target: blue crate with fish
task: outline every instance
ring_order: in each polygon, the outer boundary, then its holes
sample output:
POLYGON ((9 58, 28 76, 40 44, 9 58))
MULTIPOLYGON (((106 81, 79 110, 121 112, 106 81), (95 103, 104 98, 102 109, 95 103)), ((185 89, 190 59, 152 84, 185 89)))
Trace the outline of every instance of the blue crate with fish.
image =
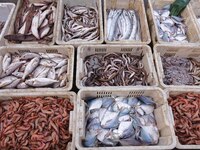
POLYGON ((191 7, 187 6, 179 15, 179 10, 176 6, 175 8, 177 2, 179 1, 169 0, 152 0, 147 2, 149 2, 149 3, 147 12, 151 35, 154 46, 156 43, 163 44, 197 44, 200 40, 200 33, 197 27, 197 25, 192 15, 191 11, 192 11, 191 7))
POLYGON ((78 94, 78 107, 76 127, 76 137, 75 144, 77 148, 81 150, 86 149, 94 150, 99 149, 117 150, 144 149, 173 149, 176 145, 176 140, 174 131, 173 127, 173 123, 171 119, 171 114, 170 107, 168 106, 166 97, 164 92, 159 88, 153 88, 151 87, 143 88, 129 88, 123 89, 116 88, 106 89, 95 89, 89 88, 80 90, 78 94))
POLYGON ((143 44, 145 45, 150 43, 151 39, 149 31, 148 24, 146 16, 146 12, 144 2, 143 0, 131 0, 133 1, 127 0, 104 0, 104 38, 106 43, 111 44, 143 44))

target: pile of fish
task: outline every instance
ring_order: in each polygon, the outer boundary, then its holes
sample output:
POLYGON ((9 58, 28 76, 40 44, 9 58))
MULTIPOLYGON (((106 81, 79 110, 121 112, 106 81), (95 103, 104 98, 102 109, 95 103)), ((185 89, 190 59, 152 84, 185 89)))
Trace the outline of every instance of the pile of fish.
POLYGON ((62 87, 66 86, 66 85, 68 81, 67 75, 68 63, 68 57, 64 55, 57 53, 40 53, 26 52, 21 54, 17 53, 7 53, 3 56, 0 56, 0 88, 7 89, 14 89, 12 88, 24 89, 34 87, 50 87, 55 88, 62 87))
POLYGON ((93 41, 98 40, 100 35, 100 31, 98 19, 98 12, 93 8, 91 8, 83 6, 74 6, 70 7, 67 5, 65 5, 64 8, 64 13, 62 23, 62 41, 74 41, 78 40, 93 41))
POLYGON ((5 22, 0 21, 0 35, 1 33, 3 28, 5 24, 5 22))
POLYGON ((133 10, 117 9, 109 9, 111 10, 107 10, 107 40, 109 41, 128 40, 137 40, 137 41, 141 40, 141 34, 140 23, 139 18, 137 14, 138 13, 133 10))
POLYGON ((83 145, 87 147, 110 146, 129 146, 152 145, 157 145, 159 138, 159 132, 156 123, 155 118, 153 113, 156 105, 152 98, 144 96, 140 96, 138 97, 108 97, 98 98, 90 100, 87 104, 88 108, 86 114, 86 135, 84 140, 83 145))
POLYGON ((166 56, 162 56, 161 58, 164 71, 165 78, 164 79, 164 83, 168 85, 200 85, 200 62, 193 58, 184 58, 172 56, 168 57, 166 56))
POLYGON ((54 26, 56 15, 56 10, 57 4, 55 1, 51 2, 47 1, 42 2, 34 3, 29 2, 29 0, 23 0, 20 8, 17 14, 17 15, 14 26, 14 33, 11 35, 7 35, 4 37, 10 41, 20 43, 24 41, 37 41, 40 43, 47 43, 52 41, 53 35, 54 26))
POLYGON ((71 142, 72 138, 71 134, 69 132, 69 127, 70 113, 73 109, 73 104, 71 104, 68 98, 48 97, 37 97, 33 98, 27 97, 23 97, 21 98, 14 98, 10 101, 6 100, 0 102, 0 149, 3 150, 13 149, 28 150, 48 150, 52 149, 57 150, 66 150, 67 148, 68 142, 71 142))
POLYGON ((175 41, 184 42, 188 42, 186 32, 186 25, 184 23, 184 19, 182 17, 174 16, 170 16, 170 10, 169 12, 170 5, 166 5, 168 6, 163 7, 163 9, 158 10, 154 10, 154 12, 153 13, 156 20, 156 22, 158 29, 160 37, 163 41, 168 42, 177 42, 175 41))
POLYGON ((186 93, 178 95, 170 96, 169 101, 169 103, 172 108, 174 118, 175 122, 175 132, 178 137, 179 141, 181 144, 192 145, 200 145, 200 123, 199 125, 200 119, 200 94, 194 93, 186 93))
POLYGON ((144 70, 144 65, 142 62, 143 56, 142 54, 139 56, 128 53, 109 53, 107 54, 97 54, 91 55, 86 57, 84 61, 84 69, 85 75, 82 79, 82 85, 85 86, 122 86, 141 85, 150 85, 147 81, 148 75, 145 69, 144 70))

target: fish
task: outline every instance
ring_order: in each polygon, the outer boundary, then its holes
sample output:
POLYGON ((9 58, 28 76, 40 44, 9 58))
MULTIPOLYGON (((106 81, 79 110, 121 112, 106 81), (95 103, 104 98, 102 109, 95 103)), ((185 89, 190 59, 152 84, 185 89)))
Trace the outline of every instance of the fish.
POLYGON ((65 66, 62 66, 58 74, 58 78, 60 76, 65 72, 67 72, 68 68, 68 65, 63 65, 65 66))
POLYGON ((7 68, 10 64, 12 60, 11 61, 11 57, 10 53, 6 53, 3 58, 3 63, 2 64, 4 73, 5 72, 7 68))
POLYGON ((1 78, 1 74, 3 73, 3 56, 0 55, 0 76, 1 78))
POLYGON ((131 106, 125 103, 121 102, 116 102, 113 106, 113 111, 118 112, 119 110, 121 114, 128 114, 130 112, 131 106))
POLYGON ((65 56, 61 54, 53 53, 38 53, 40 54, 42 58, 47 59, 60 58, 64 58, 65 56))
POLYGON ((30 86, 37 87, 41 87, 51 85, 51 84, 59 82, 59 81, 46 78, 31 78, 33 79, 26 80, 25 83, 30 86))
POLYGON ((49 71, 47 77, 47 78, 55 80, 53 79, 56 79, 56 75, 55 68, 53 66, 49 71))
POLYGON ((0 88, 7 86, 17 79, 16 77, 12 76, 8 76, 6 77, 5 77, 1 79, 0 80, 0 88))
POLYGON ((124 139, 131 137, 134 133, 134 129, 132 125, 132 121, 123 121, 121 122, 120 123, 118 129, 118 133, 121 139, 122 138, 126 138, 124 139))
POLYGON ((17 85, 17 89, 26 89, 30 87, 24 82, 22 82, 17 85))
POLYGON ((7 89, 16 88, 17 86, 21 81, 21 79, 17 79, 15 80, 11 83, 3 87, 5 89, 7 89))
POLYGON ((5 72, 6 75, 8 76, 12 74, 15 70, 22 66, 25 62, 26 61, 20 61, 22 62, 17 62, 13 63, 8 66, 6 71, 5 72))
POLYGON ((55 69, 59 68, 67 64, 68 63, 68 59, 63 59, 62 61, 58 63, 55 67, 55 69))
POLYGON ((88 102, 88 105, 89 111, 96 109, 97 109, 101 108, 102 104, 102 100, 100 97, 99 99, 94 99, 89 101, 91 102, 88 102))
POLYGON ((25 69, 24 74, 22 78, 23 80, 31 73, 32 73, 39 64, 40 62, 40 58, 36 57, 32 59, 28 64, 25 69))
POLYGON ((39 64, 46 67, 55 67, 57 64, 53 61, 49 59, 43 59, 45 58, 41 59, 39 64))
POLYGON ((148 144, 157 144, 158 142, 159 134, 158 129, 153 126, 143 126, 142 125, 140 134, 139 139, 143 142, 144 142, 148 144))
POLYGON ((93 134, 89 132, 86 132, 86 136, 83 142, 83 145, 87 147, 95 147, 97 142, 96 139, 97 139, 97 135, 93 134))
POLYGON ((118 124, 119 113, 117 112, 106 111, 104 115, 105 116, 101 121, 101 126, 106 129, 109 128, 115 128, 119 125, 118 124))
POLYGON ((40 39, 39 30, 38 32, 40 17, 40 11, 36 12, 36 13, 33 18, 31 28, 32 34, 38 39, 40 39))
POLYGON ((23 53, 20 58, 21 59, 23 60, 32 59, 36 57, 40 58, 40 55, 36 53, 26 52, 28 53, 23 53))

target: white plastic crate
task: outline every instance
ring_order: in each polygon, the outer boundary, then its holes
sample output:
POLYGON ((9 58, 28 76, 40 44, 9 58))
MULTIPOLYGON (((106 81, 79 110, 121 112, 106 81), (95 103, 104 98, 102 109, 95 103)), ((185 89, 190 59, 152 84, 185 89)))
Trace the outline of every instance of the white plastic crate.
POLYGON ((145 150, 150 149, 172 149, 174 148, 176 144, 176 140, 172 122, 171 118, 170 109, 167 103, 167 100, 165 94, 160 88, 145 87, 141 88, 127 88, 126 89, 122 88, 123 89, 117 88, 104 88, 98 89, 92 88, 88 88, 80 90, 77 97, 78 106, 77 107, 77 114, 76 131, 76 135, 75 144, 77 149, 82 150, 115 150, 128 150, 141 149, 145 150), (159 142, 157 145, 145 146, 129 146, 107 147, 85 147, 82 145, 82 141, 85 137, 85 126, 86 114, 85 116, 86 110, 86 103, 85 103, 88 99, 100 97, 109 97, 113 95, 114 96, 118 96, 131 97, 144 95, 145 96, 149 96, 153 98, 156 104, 156 109, 154 110, 154 114, 156 119, 157 125, 159 132, 160 136, 159 138, 159 142))

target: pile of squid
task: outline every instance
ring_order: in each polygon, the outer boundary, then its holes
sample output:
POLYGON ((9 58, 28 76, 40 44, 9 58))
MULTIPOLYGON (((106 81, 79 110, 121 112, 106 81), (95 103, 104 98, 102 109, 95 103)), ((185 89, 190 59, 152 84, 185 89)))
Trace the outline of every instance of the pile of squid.
POLYGON ((94 41, 99 39, 100 33, 98 13, 96 9, 83 6, 75 6, 69 7, 68 5, 64 5, 64 12, 62 23, 62 41, 66 41, 64 42, 71 41, 78 41, 82 40, 87 41, 94 41))
POLYGON ((109 97, 97 98, 90 100, 89 99, 87 103, 86 120, 86 133, 85 138, 83 141, 83 145, 86 147, 113 146, 129 146, 152 145, 157 145, 159 138, 159 132, 157 127, 155 118, 153 113, 156 105, 152 98, 144 96, 137 97, 109 97))
POLYGON ((171 57, 166 56, 162 56, 161 58, 165 77, 163 79, 165 84, 170 85, 200 85, 200 62, 194 58, 184 58, 176 56, 169 56, 171 57))
POLYGON ((38 150, 47 150, 51 149, 58 150, 66 150, 68 143, 72 141, 72 136, 69 132, 69 127, 70 113, 73 109, 73 104, 71 104, 68 98, 48 97, 37 97, 33 98, 29 97, 24 97, 20 98, 12 98, 12 100, 6 100, 0 102, 0 149, 18 149, 29 150, 33 149, 38 150))
POLYGON ((155 9, 153 13, 156 20, 156 24, 158 29, 160 38, 164 41, 167 42, 188 42, 188 39, 186 33, 187 29, 185 23, 184 25, 184 20, 182 17, 178 16, 170 16, 170 5, 168 5, 163 8, 163 9, 156 10, 155 9))
POLYGON ((16 88, 21 89, 43 87, 51 87, 53 88, 64 87, 67 85, 68 81, 67 71, 68 69, 68 56, 62 54, 56 53, 42 53, 26 52, 24 53, 7 53, 3 56, 0 55, 0 88, 7 89, 12 89, 16 88))
POLYGON ((128 53, 110 53, 106 54, 97 54, 91 55, 86 57, 84 61, 84 72, 85 76, 82 79, 82 85, 85 86, 123 86, 142 85, 149 85, 148 80, 147 82, 148 75, 145 69, 144 70, 144 65, 142 62, 143 56, 142 54, 139 56, 128 53))
POLYGON ((4 37, 10 41, 18 43, 29 41, 38 41, 39 43, 43 43, 45 44, 51 42, 53 37, 54 23, 55 23, 56 15, 57 4, 55 1, 51 2, 47 1, 35 3, 32 3, 28 0, 23 0, 20 8, 17 14, 14 25, 14 33, 10 35, 7 35, 4 37))
POLYGON ((168 100, 170 105, 172 108, 174 118, 175 122, 175 132, 178 137, 180 143, 186 145, 200 145, 200 94, 194 93, 183 93, 185 94, 174 95, 170 96, 169 100, 168 100))
POLYGON ((139 18, 137 14, 138 13, 133 10, 119 9, 109 9, 111 10, 107 10, 107 40, 110 41, 129 40, 137 40, 137 41, 141 40, 141 34, 140 23, 139 18))
POLYGON ((0 35, 1 33, 3 28, 5 24, 5 22, 0 21, 0 35))

